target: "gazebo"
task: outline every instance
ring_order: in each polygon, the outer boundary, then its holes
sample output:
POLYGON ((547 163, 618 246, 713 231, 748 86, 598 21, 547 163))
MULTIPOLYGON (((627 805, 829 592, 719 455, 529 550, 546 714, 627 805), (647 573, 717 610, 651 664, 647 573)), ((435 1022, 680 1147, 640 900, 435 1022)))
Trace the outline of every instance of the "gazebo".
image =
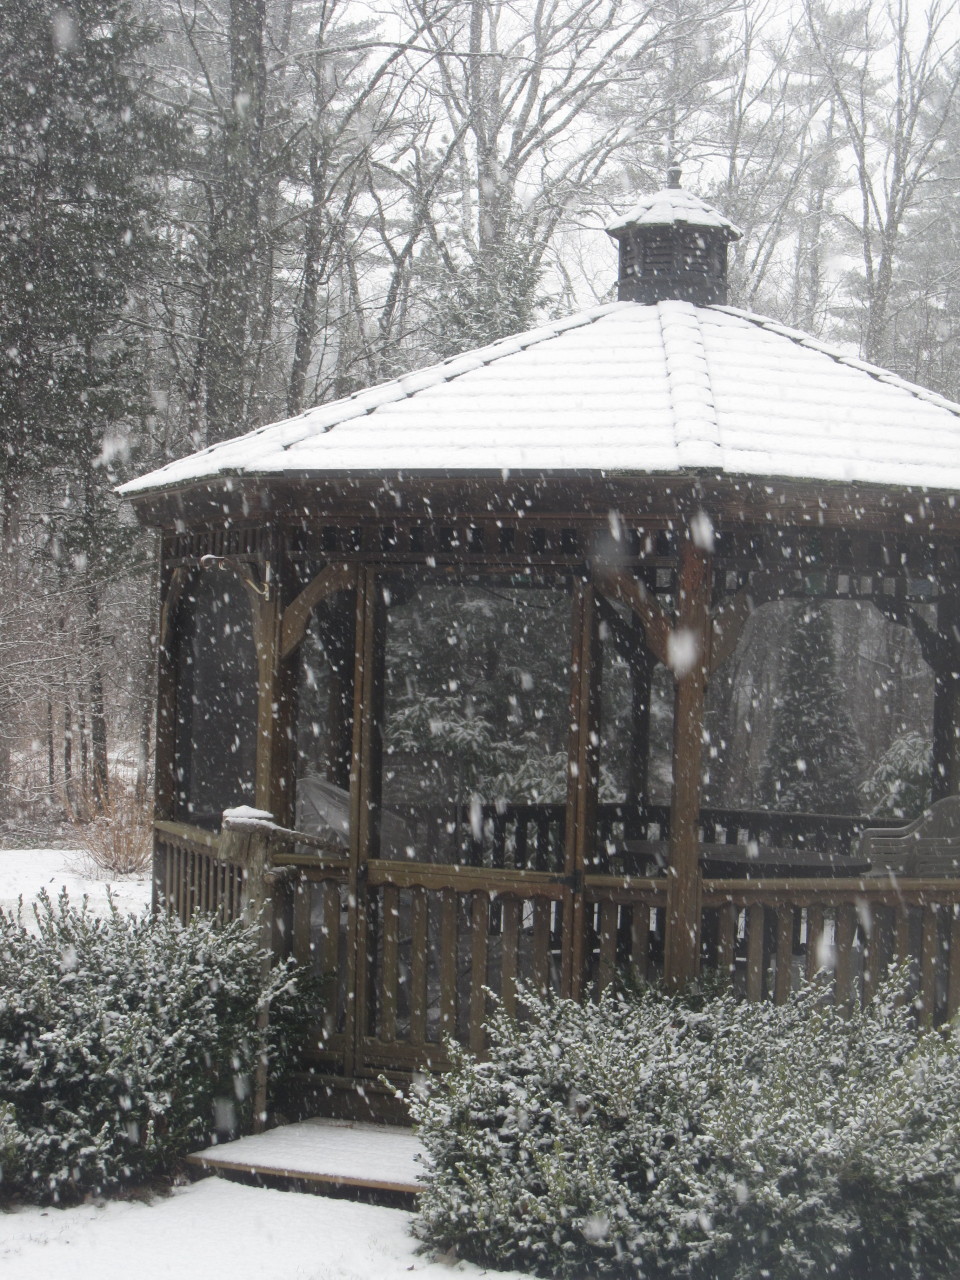
POLYGON ((832 966, 837 1001, 867 998, 892 958, 911 959, 923 1017, 951 1014, 960 1004, 960 894, 950 800, 903 832, 867 833, 863 814, 711 802, 707 780, 726 750, 722 733, 705 742, 708 696, 750 629, 783 644, 764 608, 845 601, 907 634, 926 665, 934 800, 960 792, 958 576, 960 572, 960 406, 776 322, 726 306, 726 249, 739 230, 673 180, 608 229, 619 244, 618 299, 467 353, 180 459, 123 487, 140 520, 163 533, 154 886, 158 904, 181 914, 265 907, 274 947, 315 965, 327 991, 304 1061, 329 1087, 444 1066, 448 1036, 482 1051, 489 988, 512 1010, 518 982, 584 999, 601 992, 621 969, 681 986, 707 967, 726 971, 746 997, 784 1000, 802 972, 832 966))

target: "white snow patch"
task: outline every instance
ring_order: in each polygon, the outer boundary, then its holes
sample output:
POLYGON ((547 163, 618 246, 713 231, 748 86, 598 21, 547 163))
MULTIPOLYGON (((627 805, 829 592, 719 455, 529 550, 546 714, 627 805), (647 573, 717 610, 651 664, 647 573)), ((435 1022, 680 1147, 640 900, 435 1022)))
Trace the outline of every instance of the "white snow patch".
MULTIPOLYGON (((249 1188, 212 1178, 175 1191, 170 1197, 148 1204, 111 1201, 100 1207, 88 1205, 62 1210, 27 1209, 0 1215, 0 1272, 6 1280, 144 1280, 215 1280, 224 1276, 234 1280, 409 1280, 410 1275, 436 1280, 453 1275, 472 1277, 491 1274, 471 1265, 432 1261, 419 1255, 410 1231, 411 1213, 296 1193, 249 1188)), ((520 1280, 520 1272, 496 1272, 502 1280, 520 1280)))
POLYGON ((89 866, 89 857, 81 851, 48 850, 40 849, 22 850, 0 849, 0 908, 16 913, 21 896, 24 904, 24 917, 28 924, 33 917, 29 906, 43 888, 55 899, 65 887, 73 904, 79 906, 85 895, 93 911, 101 916, 107 913, 110 895, 121 913, 138 913, 150 905, 151 883, 149 875, 98 880, 89 866))

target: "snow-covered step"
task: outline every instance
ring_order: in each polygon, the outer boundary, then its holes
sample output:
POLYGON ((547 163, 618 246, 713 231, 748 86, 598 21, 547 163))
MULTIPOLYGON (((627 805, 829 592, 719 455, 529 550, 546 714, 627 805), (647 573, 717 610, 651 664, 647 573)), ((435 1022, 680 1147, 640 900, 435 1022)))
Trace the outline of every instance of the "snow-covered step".
POLYGON ((409 1128, 317 1117, 207 1148, 188 1157, 189 1162, 210 1170, 315 1183, 320 1191, 324 1185, 361 1187, 397 1193, 416 1194, 423 1165, 423 1147, 409 1128))

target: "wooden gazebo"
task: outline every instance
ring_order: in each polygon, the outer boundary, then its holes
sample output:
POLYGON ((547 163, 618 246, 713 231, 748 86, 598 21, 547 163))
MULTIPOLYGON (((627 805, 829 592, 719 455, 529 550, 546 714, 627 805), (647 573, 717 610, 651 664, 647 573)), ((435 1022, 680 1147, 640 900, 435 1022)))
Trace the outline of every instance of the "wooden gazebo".
POLYGON ((912 632, 931 671, 935 799, 960 792, 958 580, 960 576, 960 407, 772 321, 725 306, 727 245, 740 233, 716 211, 674 185, 642 201, 610 231, 620 245, 619 299, 204 450, 124 487, 142 522, 162 530, 161 652, 157 732, 156 896, 171 911, 240 911, 244 897, 269 906, 274 945, 316 965, 328 991, 305 1062, 330 1085, 443 1065, 448 1034, 482 1050, 488 986, 512 1008, 518 981, 583 999, 603 990, 621 967, 679 986, 712 965, 725 970, 748 998, 784 998, 802 971, 833 964, 839 1001, 868 996, 884 966, 899 955, 914 960, 919 1007, 932 1018, 960 1004, 960 879, 951 872, 952 837, 941 833, 936 877, 915 861, 871 863, 859 813, 795 813, 704 804, 704 695, 759 607, 782 600, 856 600, 912 632), (651 717, 656 682, 673 698, 651 717), (670 748, 653 761, 657 734, 670 748))

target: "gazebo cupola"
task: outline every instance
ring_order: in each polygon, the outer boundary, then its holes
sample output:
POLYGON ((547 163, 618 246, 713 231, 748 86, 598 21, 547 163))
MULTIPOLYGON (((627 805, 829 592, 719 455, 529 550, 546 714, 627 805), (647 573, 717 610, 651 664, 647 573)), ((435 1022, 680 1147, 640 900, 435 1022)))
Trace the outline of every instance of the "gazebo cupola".
POLYGON ((727 245, 741 238, 742 232, 714 208, 680 187, 680 168, 669 169, 667 188, 641 198, 628 213, 607 227, 608 234, 619 243, 618 300, 651 304, 667 300, 684 300, 700 306, 727 304, 727 245))

